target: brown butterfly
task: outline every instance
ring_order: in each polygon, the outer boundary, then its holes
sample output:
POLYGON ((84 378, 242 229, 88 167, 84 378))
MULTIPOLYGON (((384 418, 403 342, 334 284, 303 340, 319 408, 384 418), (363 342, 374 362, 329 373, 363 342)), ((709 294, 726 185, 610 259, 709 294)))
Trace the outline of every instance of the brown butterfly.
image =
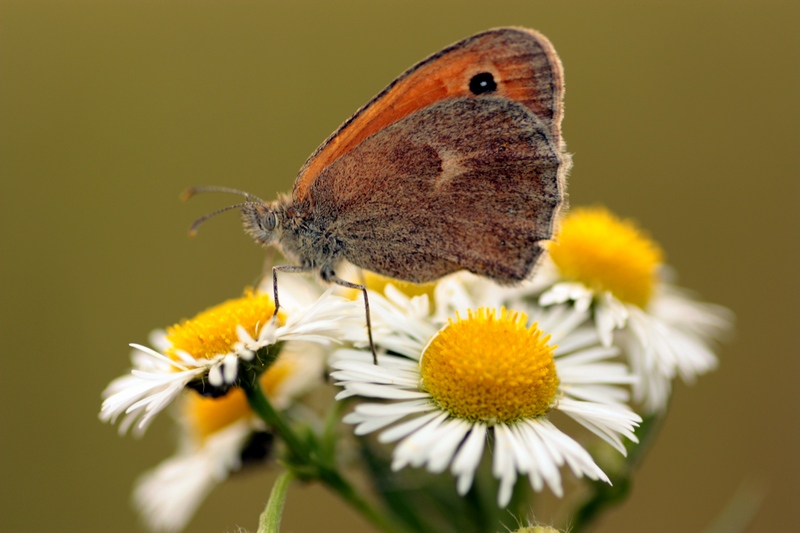
POLYGON ((292 194, 269 203, 241 191, 216 187, 195 187, 186 194, 215 190, 244 194, 247 201, 199 219, 192 229, 216 213, 240 207, 245 229, 260 245, 277 245, 294 265, 273 266, 274 300, 278 309, 277 272, 317 271, 324 281, 363 291, 370 344, 376 364, 366 287, 337 277, 336 268, 343 260, 391 278, 413 282, 428 282, 462 269, 509 285, 528 278, 543 250, 539 243, 551 239, 559 210, 564 202, 566 174, 571 164, 559 131, 563 113, 563 76, 561 63, 551 43, 537 31, 521 28, 500 28, 482 32, 443 49, 406 71, 338 128, 307 160, 296 178, 292 194))

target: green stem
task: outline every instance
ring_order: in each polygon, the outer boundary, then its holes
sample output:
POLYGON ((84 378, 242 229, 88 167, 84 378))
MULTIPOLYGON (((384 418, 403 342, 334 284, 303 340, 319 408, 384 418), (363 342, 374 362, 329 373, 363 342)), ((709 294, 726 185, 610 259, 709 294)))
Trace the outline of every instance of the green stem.
POLYGON ((316 478, 336 493, 358 511, 368 520, 382 531, 393 532, 402 531, 382 513, 377 510, 365 499, 361 497, 348 481, 341 476, 337 470, 321 460, 318 454, 313 453, 306 444, 291 428, 273 407, 265 395, 258 379, 245 380, 241 385, 251 408, 268 426, 274 429, 289 449, 293 459, 290 463, 302 467, 306 467, 310 473, 303 477, 316 478))
POLYGON ((257 533, 279 533, 283 509, 289 486, 294 477, 293 473, 288 470, 279 475, 273 487, 269 500, 264 510, 259 519, 259 525, 257 533))
POLYGON ((241 385, 246 395, 249 404, 252 410, 271 428, 275 430, 291 451, 304 463, 311 463, 310 453, 305 444, 292 430, 280 415, 273 407, 265 395, 258 379, 253 379, 241 385))
POLYGON ((406 530, 399 528, 395 523, 388 520, 384 513, 381 513, 366 500, 360 496, 353 486, 334 469, 326 468, 320 470, 320 480, 358 511, 368 520, 382 531, 393 533, 400 533, 406 530))

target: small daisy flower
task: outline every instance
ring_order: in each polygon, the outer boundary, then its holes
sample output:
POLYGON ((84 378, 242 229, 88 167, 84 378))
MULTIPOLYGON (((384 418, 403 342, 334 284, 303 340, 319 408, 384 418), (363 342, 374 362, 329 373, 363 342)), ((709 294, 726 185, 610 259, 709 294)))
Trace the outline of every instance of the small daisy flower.
POLYGON ((280 342, 298 340, 325 343, 338 339, 343 326, 354 319, 356 304, 344 298, 332 295, 330 289, 311 305, 285 309, 287 314, 279 313, 279 321, 273 321, 274 305, 270 295, 252 292, 209 309, 155 337, 154 349, 134 344, 131 373, 111 382, 103 393, 104 399, 99 417, 102 421, 114 423, 122 415, 119 433, 124 434, 132 427, 136 435, 142 435, 155 415, 166 407, 188 386, 206 395, 222 395, 235 386, 242 367, 257 369, 266 363, 259 358, 274 359, 280 342))
POLYGON ((550 255, 527 292, 540 293, 539 303, 544 306, 571 302, 579 310, 592 309, 595 325, 603 345, 610 346, 616 339, 625 350, 638 381, 634 386, 634 398, 648 413, 665 409, 670 393, 672 379, 678 374, 687 382, 715 368, 718 361, 709 347, 729 329, 732 318, 730 311, 722 307, 698 302, 669 282, 662 249, 630 220, 621 220, 604 208, 582 208, 573 210, 561 223, 556 239, 550 249, 550 255))
MULTIPOLYGON (((238 388, 219 398, 208 398, 188 391, 183 393, 176 416, 180 429, 180 442, 178 451, 139 479, 136 484, 133 497, 135 505, 149 528, 161 532, 176 532, 184 528, 213 488, 242 467, 244 459, 255 455, 261 457, 268 452, 263 447, 271 445, 272 439, 261 421, 250 409, 243 391, 238 388)), ((325 353, 320 345, 303 342, 289 342, 281 351, 280 357, 259 378, 265 393, 275 407, 282 410, 290 407, 293 401, 322 382, 325 353)))
POLYGON ((547 485, 557 496, 563 494, 559 466, 568 465, 575 475, 608 482, 608 478, 582 446, 552 423, 549 416, 557 410, 566 414, 625 454, 622 436, 635 441, 634 428, 642 420, 626 406, 627 392, 619 386, 633 382, 624 365, 606 361, 617 354, 617 348, 600 346, 594 329, 582 327, 589 313, 564 306, 537 314, 538 323, 529 326, 526 313, 482 308, 451 318, 442 329, 432 324, 426 296, 409 299, 397 291, 386 290, 390 300, 371 294, 375 305, 376 341, 393 354, 379 354, 379 367, 372 364, 370 353, 362 350, 340 350, 333 355, 333 376, 344 389, 336 398, 341 399, 356 396, 380 399, 385 403, 361 403, 343 420, 355 425, 355 434, 362 435, 382 430, 377 439, 384 443, 399 442, 393 451, 392 469, 397 470, 409 465, 439 473, 448 468, 457 477, 457 490, 462 496, 470 489, 489 434, 494 437, 493 473, 500 481, 498 505, 507 506, 518 475, 526 475, 535 491, 547 485))

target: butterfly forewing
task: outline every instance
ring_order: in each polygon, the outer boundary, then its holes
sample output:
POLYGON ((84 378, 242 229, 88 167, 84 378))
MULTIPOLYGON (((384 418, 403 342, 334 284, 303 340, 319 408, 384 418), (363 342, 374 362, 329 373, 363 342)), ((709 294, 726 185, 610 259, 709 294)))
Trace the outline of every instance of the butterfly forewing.
POLYGON ((309 158, 299 173, 294 185, 293 196, 296 203, 305 202, 310 191, 324 169, 349 153, 364 140, 385 128, 422 109, 447 99, 478 97, 469 83, 477 76, 488 73, 496 87, 491 94, 520 103, 541 119, 552 137, 560 140, 560 124, 562 115, 563 79, 561 64, 552 46, 544 36, 532 30, 521 28, 501 28, 480 33, 450 46, 422 61, 404 73, 358 111, 326 140, 309 158))

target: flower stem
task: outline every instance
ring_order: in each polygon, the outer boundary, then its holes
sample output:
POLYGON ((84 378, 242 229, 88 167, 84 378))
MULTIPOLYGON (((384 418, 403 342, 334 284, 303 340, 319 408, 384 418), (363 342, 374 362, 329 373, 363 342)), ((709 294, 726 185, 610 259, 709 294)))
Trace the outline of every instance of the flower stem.
POLYGON ((304 462, 310 462, 310 453, 305 444, 292 430, 268 400, 263 391, 259 380, 256 378, 241 384, 251 408, 270 428, 274 429, 292 452, 300 459, 304 462))
POLYGON ((273 487, 268 503, 259 519, 259 525, 257 533, 279 533, 283 509, 289 485, 294 478, 293 474, 289 469, 278 476, 273 487))
POLYGON ((319 453, 315 453, 304 440, 299 437, 273 407, 265 395, 258 379, 247 379, 241 384, 251 408, 263 421, 277 433, 290 450, 291 460, 289 464, 298 468, 298 472, 302 471, 304 479, 317 479, 335 492, 374 525, 382 531, 391 532, 401 532, 397 525, 387 519, 386 513, 381 513, 368 501, 362 497, 344 477, 332 466, 322 460, 319 453))
POLYGON ((362 498, 349 482, 344 478, 334 469, 327 468, 320 471, 320 479, 324 484, 337 493, 363 516, 382 531, 396 533, 405 531, 386 518, 386 513, 381 513, 369 503, 366 499, 362 498))

